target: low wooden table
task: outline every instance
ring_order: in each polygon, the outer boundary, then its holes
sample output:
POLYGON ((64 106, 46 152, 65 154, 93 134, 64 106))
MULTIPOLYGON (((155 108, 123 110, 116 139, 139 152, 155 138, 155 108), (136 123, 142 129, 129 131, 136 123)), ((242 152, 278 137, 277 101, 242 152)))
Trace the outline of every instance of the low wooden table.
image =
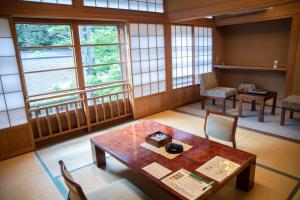
POLYGON ((91 138, 91 144, 94 161, 98 167, 106 165, 105 151, 130 168, 140 173, 173 196, 180 199, 187 199, 164 184, 158 179, 149 174, 145 171, 142 168, 154 162, 156 162, 160 164, 174 172, 182 168, 194 173, 210 181, 213 180, 200 173, 194 170, 216 156, 220 156, 230 160, 240 165, 237 171, 220 182, 215 181, 213 188, 206 192, 200 199, 206 199, 219 190, 226 184, 236 176, 236 187, 247 192, 253 187, 254 181, 256 159, 255 155, 227 146, 184 132, 174 128, 150 121, 145 121, 140 123, 109 133, 91 138), (141 144, 145 142, 145 137, 156 131, 160 131, 172 135, 173 139, 180 141, 193 146, 192 148, 173 159, 169 159, 152 151, 140 146, 141 144))
POLYGON ((271 91, 269 91, 265 94, 257 94, 246 92, 240 92, 239 95, 239 117, 242 117, 242 106, 243 102, 250 102, 252 103, 252 107, 251 110, 254 111, 256 110, 256 103, 260 104, 260 109, 258 122, 262 122, 264 121, 264 116, 265 102, 270 99, 273 98, 273 101, 271 113, 273 115, 275 115, 276 104, 277 96, 277 92, 271 91))

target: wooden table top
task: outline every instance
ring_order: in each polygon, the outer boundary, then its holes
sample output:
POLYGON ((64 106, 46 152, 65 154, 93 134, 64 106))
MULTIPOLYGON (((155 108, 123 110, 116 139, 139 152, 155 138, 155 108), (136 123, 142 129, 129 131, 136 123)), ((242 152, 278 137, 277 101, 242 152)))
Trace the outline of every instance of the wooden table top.
POLYGON ((241 91, 237 94, 241 95, 252 96, 265 98, 266 97, 277 95, 277 92, 273 91, 268 91, 264 94, 255 93, 247 92, 241 92, 241 91))
POLYGON ((156 162, 169 169, 173 172, 183 168, 200 176, 210 181, 213 180, 210 178, 205 176, 205 175, 195 171, 197 168, 216 156, 220 156, 228 159, 240 165, 240 168, 233 174, 225 179, 221 182, 213 181, 215 182, 212 189, 205 193, 201 198, 206 198, 217 191, 226 183, 232 179, 244 169, 256 160, 256 156, 247 152, 243 151, 218 143, 203 138, 180 130, 151 121, 146 121, 109 133, 101 135, 91 138, 91 142, 97 147, 110 154, 125 165, 134 170, 143 174, 162 188, 168 191, 177 198, 186 199, 168 187, 159 180, 152 176, 142 169, 144 167, 153 162, 156 162), (140 144, 144 143, 146 136, 156 131, 160 131, 173 136, 172 138, 193 146, 192 148, 173 159, 169 159, 152 151, 140 146, 140 144))

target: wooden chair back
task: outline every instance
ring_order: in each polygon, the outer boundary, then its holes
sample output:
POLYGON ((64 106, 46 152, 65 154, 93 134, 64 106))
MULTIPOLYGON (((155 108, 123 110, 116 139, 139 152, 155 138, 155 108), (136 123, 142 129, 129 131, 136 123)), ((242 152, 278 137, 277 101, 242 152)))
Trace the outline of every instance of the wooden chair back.
POLYGON ((230 114, 223 112, 219 112, 215 111, 207 110, 205 120, 204 129, 206 138, 209 139, 209 136, 225 141, 230 142, 232 142, 234 148, 236 148, 236 143, 235 136, 238 118, 238 116, 230 114))
POLYGON ((61 159, 59 162, 61 173, 64 179, 65 183, 67 186, 69 190, 68 200, 87 200, 87 199, 81 187, 78 183, 74 182, 74 180, 70 173, 67 169, 63 161, 61 159))

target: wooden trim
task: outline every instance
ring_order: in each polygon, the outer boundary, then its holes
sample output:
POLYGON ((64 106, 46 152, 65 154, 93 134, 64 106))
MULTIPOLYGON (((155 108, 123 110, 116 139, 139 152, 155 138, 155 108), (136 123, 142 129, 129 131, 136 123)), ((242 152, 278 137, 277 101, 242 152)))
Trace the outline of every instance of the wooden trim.
POLYGON ((74 6, 55 4, 49 4, 17 1, 13 2, 5 1, 0 1, 0 14, 10 15, 13 17, 25 17, 36 18, 59 19, 63 19, 96 20, 119 21, 125 22, 127 20, 134 20, 138 19, 148 23, 150 21, 155 22, 164 22, 168 19, 165 13, 158 13, 138 11, 119 9, 103 8, 97 7, 91 7, 79 5, 74 6))
POLYGON ((300 14, 300 2, 293 2, 295 3, 285 4, 273 7, 273 9, 267 9, 265 12, 261 13, 248 15, 236 17, 221 18, 221 19, 216 18, 215 21, 215 25, 217 26, 221 26, 239 24, 249 23, 265 21, 278 19, 289 18, 296 14, 300 14))
POLYGON ((219 2, 214 2, 207 5, 196 8, 170 13, 168 13, 169 19, 172 22, 184 21, 202 18, 206 16, 215 16, 227 14, 232 13, 236 13, 241 12, 247 10, 253 10, 267 8, 271 6, 275 6, 290 3, 296 2, 298 0, 236 0, 234 1, 225 1, 221 3, 219 2))
POLYGON ((285 96, 287 96, 291 94, 292 93, 293 85, 294 73, 296 57, 297 47, 298 41, 300 38, 298 38, 299 33, 300 29, 300 14, 293 16, 292 21, 290 37, 288 55, 287 62, 287 66, 286 83, 285 96))

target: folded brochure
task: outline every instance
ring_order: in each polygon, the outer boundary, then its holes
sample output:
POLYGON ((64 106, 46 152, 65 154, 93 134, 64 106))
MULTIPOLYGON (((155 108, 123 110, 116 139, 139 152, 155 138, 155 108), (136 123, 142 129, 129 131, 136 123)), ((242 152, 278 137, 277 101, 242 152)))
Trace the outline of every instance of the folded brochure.
POLYGON ((202 195, 208 190, 212 187, 213 182, 209 182, 200 177, 199 176, 184 169, 181 169, 162 179, 162 182, 172 189, 180 194, 190 200, 192 200, 196 199, 202 195))

